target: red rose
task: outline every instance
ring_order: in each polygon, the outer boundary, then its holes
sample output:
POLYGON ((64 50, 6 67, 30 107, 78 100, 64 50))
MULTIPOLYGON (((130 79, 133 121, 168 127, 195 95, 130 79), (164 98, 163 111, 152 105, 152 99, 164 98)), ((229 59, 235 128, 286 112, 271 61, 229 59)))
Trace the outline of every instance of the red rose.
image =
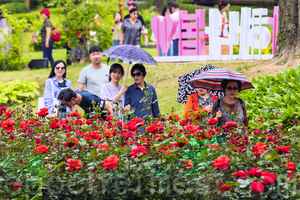
POLYGON ((23 184, 20 182, 16 181, 16 182, 11 183, 11 188, 13 191, 17 191, 23 187, 23 184))
POLYGON ((84 137, 85 140, 87 141, 94 140, 98 140, 102 139, 100 134, 96 131, 94 131, 87 133, 84 137))
POLYGON ((219 188, 218 186, 219 191, 224 192, 231 190, 232 186, 226 183, 223 183, 219 184, 219 188))
POLYGON ((259 129, 255 129, 253 132, 254 135, 259 135, 263 132, 259 129))
POLYGON ((2 121, 1 126, 1 128, 2 128, 8 133, 9 133, 13 132, 15 124, 15 121, 11 119, 9 119, 2 121))
POLYGON ((143 126, 144 124, 144 120, 141 118, 133 118, 133 119, 129 121, 126 125, 126 128, 130 130, 131 131, 136 131, 139 126, 143 126))
POLYGON ((182 163, 184 163, 184 167, 187 169, 192 169, 193 168, 193 164, 192 160, 186 160, 182 163))
POLYGON ((123 138, 127 140, 127 139, 134 138, 136 136, 136 132, 127 130, 122 130, 121 135, 123 138))
POLYGON ((252 150, 253 154, 257 157, 261 156, 261 154, 262 154, 267 150, 267 146, 266 144, 261 142, 257 142, 252 148, 252 150))
POLYGON ((277 146, 276 149, 278 153, 289 153, 290 151, 290 146, 277 146))
POLYGON ((139 156, 140 155, 146 155, 148 153, 147 148, 141 145, 136 145, 138 146, 133 147, 130 153, 131 158, 135 158, 139 156))
POLYGON ((58 129, 60 126, 59 120, 58 119, 54 119, 52 120, 51 120, 50 124, 50 128, 53 129, 58 129))
POLYGON ((221 155, 223 156, 220 156, 216 159, 213 161, 213 166, 215 169, 222 170, 227 170, 229 168, 230 162, 230 158, 227 156, 225 155, 221 155))
POLYGON ((162 123, 160 121, 156 121, 158 122, 155 122, 149 125, 146 129, 147 132, 154 134, 162 133, 164 131, 164 127, 162 123))
POLYGON ((36 136, 34 137, 35 141, 35 144, 38 144, 36 145, 41 144, 42 140, 40 137, 41 136, 36 136))
POLYGON ((258 168, 252 168, 248 170, 247 173, 250 177, 251 176, 260 177, 261 175, 262 170, 258 168))
POLYGON ((218 118, 211 118, 209 119, 208 120, 208 124, 212 126, 216 125, 218 122, 218 118))
POLYGON ((257 181, 254 181, 252 182, 250 187, 251 187, 252 192, 259 193, 265 192, 264 191, 264 186, 261 182, 257 181))
POLYGON ((74 137, 72 138, 67 138, 67 142, 64 143, 64 147, 68 147, 72 148, 77 146, 79 143, 79 139, 74 137))
POLYGON ((275 183, 277 179, 277 175, 274 173, 266 171, 263 171, 261 174, 263 184, 266 185, 271 185, 275 184, 275 183))
POLYGON ((37 147, 36 145, 35 152, 39 154, 44 154, 48 153, 48 147, 44 145, 38 145, 37 147))
POLYGON ((227 121, 222 127, 223 129, 227 129, 236 128, 238 127, 237 123, 234 121, 227 121))
POLYGON ((74 117, 79 119, 80 117, 81 119, 81 116, 79 112, 71 112, 71 113, 67 115, 70 117, 74 117))
POLYGON ((119 156, 117 155, 113 155, 106 157, 102 162, 102 167, 106 170, 113 170, 117 169, 119 161, 119 156))
POLYGON ((102 151, 107 152, 109 149, 109 145, 106 143, 101 143, 103 144, 98 144, 97 147, 99 149, 102 151))
POLYGON ((0 105, 0 116, 4 114, 6 111, 8 107, 5 105, 0 105))
POLYGON ((38 116, 41 117, 46 117, 48 114, 48 108, 44 107, 46 108, 41 108, 37 113, 38 116))
POLYGON ((70 172, 79 171, 82 167, 83 166, 81 160, 78 160, 69 158, 68 160, 67 158, 67 164, 66 162, 67 168, 67 170, 70 172))
POLYGON ((289 161, 289 163, 288 161, 286 168, 287 166, 287 170, 294 171, 292 172, 296 171, 297 166, 296 165, 294 162, 289 161))
POLYGON ((243 170, 239 170, 235 172, 232 174, 232 175, 237 178, 244 179, 246 179, 248 176, 247 172, 243 170))

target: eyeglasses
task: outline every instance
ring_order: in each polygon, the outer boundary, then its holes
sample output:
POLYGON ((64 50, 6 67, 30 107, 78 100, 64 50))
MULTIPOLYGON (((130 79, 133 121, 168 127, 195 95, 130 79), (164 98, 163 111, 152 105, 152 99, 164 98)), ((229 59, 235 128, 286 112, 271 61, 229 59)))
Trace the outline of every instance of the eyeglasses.
POLYGON ((142 76, 144 74, 141 72, 137 72, 132 74, 133 77, 138 76, 142 76))
POLYGON ((66 68, 64 67, 55 67, 56 70, 64 70, 66 68))
POLYGON ((232 87, 230 86, 225 89, 229 90, 233 90, 232 91, 238 90, 238 87, 232 87))

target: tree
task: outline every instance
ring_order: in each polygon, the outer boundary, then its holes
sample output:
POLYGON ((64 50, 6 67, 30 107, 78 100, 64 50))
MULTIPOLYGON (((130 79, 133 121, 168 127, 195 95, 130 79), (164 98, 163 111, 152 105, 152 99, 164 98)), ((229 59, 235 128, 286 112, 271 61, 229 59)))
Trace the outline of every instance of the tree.
POLYGON ((298 54, 299 54, 300 46, 300 0, 280 0, 279 2, 280 14, 280 24, 279 47, 279 55, 278 55, 281 61, 284 60, 289 64, 293 64, 293 62, 298 54))

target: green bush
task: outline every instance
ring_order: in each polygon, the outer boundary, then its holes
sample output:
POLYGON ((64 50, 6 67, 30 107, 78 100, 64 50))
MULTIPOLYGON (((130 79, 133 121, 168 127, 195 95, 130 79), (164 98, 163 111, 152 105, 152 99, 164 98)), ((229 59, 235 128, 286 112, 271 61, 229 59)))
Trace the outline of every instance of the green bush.
POLYGON ((300 68, 289 70, 288 70, 275 76, 267 76, 258 78, 253 81, 255 88, 256 89, 247 91, 242 94, 242 98, 247 102, 247 107, 248 113, 250 120, 250 126, 253 127, 257 126, 257 121, 263 121, 263 128, 274 128, 279 125, 283 125, 286 129, 294 126, 299 123, 300 117, 300 101, 299 103, 300 95, 300 68))
POLYGON ((7 10, 8 10, 9 13, 21 13, 26 12, 28 11, 25 2, 24 4, 24 0, 23 2, 12 2, 4 4, 3 7, 7 10))
POLYGON ((2 7, 3 12, 9 26, 11 30, 11 33, 5 34, 4 35, 4 40, 5 41, 0 44, 0 70, 16 70, 23 69, 25 66, 25 62, 23 56, 23 46, 22 44, 24 43, 23 38, 24 29, 28 26, 26 20, 18 19, 15 16, 7 14, 7 10, 2 7))
POLYGON ((102 49, 105 49, 111 46, 112 36, 111 30, 113 25, 113 14, 117 11, 118 7, 117 1, 113 0, 108 2, 100 1, 101 2, 88 3, 74 4, 72 0, 67 0, 65 7, 65 18, 63 22, 63 26, 65 29, 66 37, 69 38, 70 42, 72 46, 77 46, 79 42, 77 37, 77 33, 80 32, 87 40, 89 44, 99 44, 102 49), (95 42, 89 33, 91 31, 97 31, 95 42), (99 24, 95 23, 95 19, 94 19, 96 15, 99 15, 99 24))
POLYGON ((0 104, 14 105, 18 104, 27 103, 33 101, 39 94, 38 89, 38 85, 36 82, 22 81, 13 81, 11 82, 5 82, 0 83, 0 104))

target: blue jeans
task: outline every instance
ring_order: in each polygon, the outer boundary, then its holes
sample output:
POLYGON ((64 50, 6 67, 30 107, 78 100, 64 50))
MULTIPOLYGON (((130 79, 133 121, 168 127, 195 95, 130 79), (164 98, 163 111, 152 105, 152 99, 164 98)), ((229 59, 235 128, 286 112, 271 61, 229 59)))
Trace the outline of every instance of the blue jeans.
POLYGON ((179 39, 174 39, 173 42, 173 56, 178 56, 179 54, 179 39))
POLYGON ((45 43, 44 41, 42 45, 43 57, 44 59, 48 59, 49 63, 50 62, 52 68, 54 64, 53 54, 52 56, 53 48, 53 43, 51 40, 49 43, 49 48, 47 48, 45 47, 45 43))
POLYGON ((168 50, 167 55, 163 54, 162 50, 160 48, 159 51, 159 56, 173 56, 173 43, 172 41, 168 50))
POLYGON ((116 46, 120 45, 120 40, 113 40, 112 45, 112 46, 116 46))

